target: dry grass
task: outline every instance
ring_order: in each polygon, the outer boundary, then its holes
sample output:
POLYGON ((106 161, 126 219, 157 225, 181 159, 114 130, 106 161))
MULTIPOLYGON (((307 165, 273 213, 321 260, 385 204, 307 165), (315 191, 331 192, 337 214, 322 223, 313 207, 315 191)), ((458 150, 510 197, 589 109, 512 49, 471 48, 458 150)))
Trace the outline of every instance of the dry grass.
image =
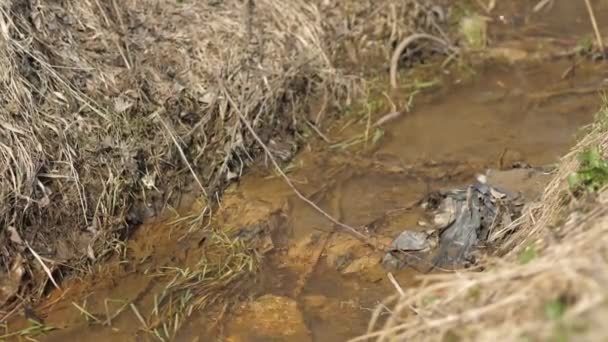
POLYGON ((596 196, 586 196, 582 199, 572 196, 565 178, 579 167, 579 153, 590 147, 598 146, 608 156, 608 108, 603 108, 586 135, 570 153, 563 158, 552 182, 548 185, 541 201, 530 207, 519 226, 512 227, 512 231, 504 230, 493 239, 502 243, 497 255, 482 261, 479 269, 454 273, 423 276, 423 286, 403 289, 404 294, 388 299, 384 306, 379 308, 370 326, 369 334, 355 340, 397 341, 426 340, 508 341, 537 340, 565 341, 570 339, 596 341, 606 340, 608 333, 602 324, 608 316, 608 256, 606 249, 608 242, 608 191, 602 191, 596 196), (377 317, 390 309, 389 319, 381 322, 377 317))
MULTIPOLYGON (((118 242, 128 237, 132 226, 140 221, 144 211, 136 203, 169 202, 174 191, 193 183, 199 192, 213 195, 229 181, 228 175, 237 174, 261 152, 235 113, 240 110, 264 141, 295 132, 307 98, 321 88, 332 98, 350 90, 352 80, 337 75, 327 54, 326 38, 317 7, 305 1, 256 0, 252 1, 125 1, 69 0, 58 2, 11 0, 0 3, 0 226, 4 232, 0 260, 1 269, 24 268, 29 280, 18 288, 20 292, 41 295, 50 276, 45 273, 46 266, 59 282, 61 275, 57 270, 87 270, 85 260, 96 261, 120 249, 118 242), (12 265, 18 254, 26 256, 24 265, 12 265), (227 92, 234 98, 237 109, 222 95, 227 92), (37 261, 26 247, 41 256, 37 261)), ((0 298, 1 305, 15 297, 15 290, 0 298)))
MULTIPOLYGON (((399 42, 414 34, 428 34, 449 42, 456 38, 457 30, 450 30, 451 20, 455 18, 451 11, 452 1, 444 0, 419 1, 379 0, 357 0, 355 1, 320 1, 326 5, 320 7, 326 18, 328 32, 333 36, 339 37, 339 44, 331 50, 336 59, 356 68, 370 68, 368 61, 384 61, 387 68, 393 53, 399 42)), ((434 51, 447 52, 446 47, 420 44, 406 51, 402 57, 403 61, 410 63, 425 57, 430 52, 434 51)))
POLYGON ((173 340, 181 327, 193 313, 220 304, 228 309, 235 302, 239 291, 247 292, 242 287, 259 268, 259 256, 255 252, 252 247, 240 239, 227 236, 224 232, 209 230, 209 236, 205 242, 203 256, 190 268, 165 267, 154 276, 168 281, 161 293, 154 298, 154 308, 146 324, 150 332, 162 340, 173 340))

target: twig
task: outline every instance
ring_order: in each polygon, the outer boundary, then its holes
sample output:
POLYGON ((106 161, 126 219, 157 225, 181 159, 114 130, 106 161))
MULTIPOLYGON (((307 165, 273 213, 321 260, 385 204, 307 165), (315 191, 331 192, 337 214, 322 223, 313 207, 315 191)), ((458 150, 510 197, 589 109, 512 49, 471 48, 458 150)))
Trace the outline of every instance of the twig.
POLYGON ((392 273, 389 272, 387 275, 389 280, 393 285, 399 294, 402 298, 405 297, 405 293, 392 274, 392 273))
POLYGON ((129 303, 129 305, 131 309, 144 328, 144 330, 149 331, 149 327, 145 320, 143 318, 136 306, 132 303, 129 303))
POLYGON ((548 92, 533 94, 529 95, 527 99, 541 101, 545 101, 555 97, 574 95, 584 95, 588 94, 602 91, 608 89, 607 87, 599 85, 601 86, 591 86, 571 89, 567 89, 548 92))
POLYGON ((316 125, 312 123, 308 120, 305 120, 309 127, 315 131, 325 142, 330 143, 331 143, 331 140, 316 127, 316 125))
POLYGON ((397 88, 397 69, 400 57, 402 53, 409 45, 418 40, 427 39, 425 40, 430 40, 445 46, 450 50, 454 52, 458 51, 455 47, 451 46, 448 42, 442 39, 432 35, 423 33, 417 33, 409 36, 402 40, 395 50, 392 56, 390 67, 390 83, 392 88, 397 88))
POLYGON ((393 112, 397 111, 397 107, 394 102, 393 102, 391 98, 386 92, 382 92, 383 96, 387 99, 391 107, 391 109, 393 112))
POLYGON ((535 13, 540 11, 544 8, 547 7, 545 6, 554 0, 541 0, 534 6, 533 11, 535 13))
POLYGON ((605 50, 603 40, 597 24, 596 18, 591 4, 589 0, 585 0, 585 1, 592 25, 595 33, 598 46, 601 50, 602 56, 605 56, 605 50))
POLYGON ((373 248, 380 250, 384 249, 379 246, 375 243, 371 241, 369 237, 363 234, 351 226, 341 222, 329 214, 312 201, 302 194, 295 186, 289 177, 285 174, 272 154, 266 145, 257 134, 247 119, 243 114, 225 87, 224 92, 227 99, 243 123, 247 128, 256 141, 264 151, 272 163, 276 170, 284 180, 286 183, 299 198, 325 217, 330 221, 350 234, 354 237, 373 248))
POLYGON ((78 309, 84 316, 96 322, 96 323, 100 324, 102 323, 101 320, 94 315, 89 312, 83 307, 72 301, 72 305, 78 309))
POLYGON ((193 169, 181 147, 174 135, 168 126, 165 122, 160 116, 161 112, 164 112, 164 109, 161 108, 152 114, 151 117, 157 117, 171 138, 174 144, 178 150, 181 158, 188 168, 203 193, 205 197, 207 197, 207 193, 196 173, 193 169))
POLYGON ((326 89, 323 94, 323 101, 322 105, 317 114, 315 119, 315 123, 317 126, 320 122, 322 117, 325 113, 326 108, 328 100, 328 93, 327 89, 326 89))
POLYGON ((51 271, 46 265, 36 251, 35 251, 30 247, 29 243, 25 242, 26 246, 35 258, 40 264, 52 283, 57 289, 61 290, 61 289, 56 281, 55 281, 51 271))
POLYGON ((402 114, 401 112, 397 110, 397 107, 390 97, 386 92, 381 93, 387 98, 391 107, 391 112, 390 112, 386 114, 376 121, 373 125, 373 127, 377 127, 391 120, 395 119, 401 115, 402 114))
POLYGON ((371 108, 369 104, 366 105, 367 109, 367 120, 366 127, 364 135, 364 141, 366 148, 368 142, 370 129, 372 128, 371 117, 371 108))
POLYGON ((377 127, 382 125, 387 122, 391 121, 401 116, 402 112, 398 111, 394 111, 389 113, 388 113, 383 116, 379 119, 373 124, 373 127, 377 127))

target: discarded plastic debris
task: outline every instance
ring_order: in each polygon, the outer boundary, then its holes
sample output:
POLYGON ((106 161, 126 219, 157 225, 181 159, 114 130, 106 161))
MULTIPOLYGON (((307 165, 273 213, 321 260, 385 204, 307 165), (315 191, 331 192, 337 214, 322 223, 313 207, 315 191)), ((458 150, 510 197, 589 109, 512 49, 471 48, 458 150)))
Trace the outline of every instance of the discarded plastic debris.
POLYGON ((414 265, 425 260, 427 255, 437 245, 436 241, 431 238, 431 232, 423 232, 419 231, 405 230, 393 241, 389 248, 389 252, 385 256, 383 260, 383 264, 388 267, 395 268, 402 268, 408 265, 414 265))
POLYGON ((428 249, 432 246, 429 242, 428 235, 426 232, 408 231, 403 231, 392 244, 391 247, 392 250, 410 251, 423 251, 428 249))
POLYGON ((483 177, 467 187, 440 192, 433 199, 440 198, 439 206, 433 218, 434 232, 419 232, 407 230, 401 233, 393 242, 389 251, 384 257, 383 264, 388 267, 399 268, 410 266, 418 270, 430 270, 436 267, 444 269, 449 268, 461 267, 473 261, 473 253, 475 249, 487 241, 493 230, 498 226, 503 226, 510 223, 515 217, 520 215, 523 202, 519 193, 513 193, 491 185, 485 182, 487 178, 483 177), (433 251, 433 245, 439 245, 433 251))

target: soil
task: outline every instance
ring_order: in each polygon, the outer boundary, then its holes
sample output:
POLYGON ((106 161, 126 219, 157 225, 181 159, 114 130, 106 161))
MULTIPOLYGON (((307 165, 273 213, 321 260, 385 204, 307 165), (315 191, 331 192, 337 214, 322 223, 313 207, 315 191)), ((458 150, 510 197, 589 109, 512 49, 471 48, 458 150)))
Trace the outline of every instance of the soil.
MULTIPOLYGON (((368 102, 377 102, 370 119, 355 110, 343 114, 325 133, 332 143, 313 137, 287 166, 288 175, 299 189, 335 218, 389 242, 405 229, 425 229, 419 224, 429 219, 424 209, 411 205, 434 190, 468 184, 478 174, 494 168, 492 175, 504 189, 522 189, 529 199, 539 196, 547 179, 526 179, 519 171, 506 171, 518 164, 543 166, 554 163, 574 144, 579 128, 590 122, 601 101, 594 92, 569 96, 567 90, 603 84, 608 76, 604 66, 589 60, 580 60, 575 73, 564 79, 561 75, 573 65, 570 59, 556 59, 543 63, 523 62, 512 65, 499 62, 488 62, 476 67, 474 77, 463 77, 462 71, 441 76, 441 85, 416 96, 414 110, 369 132, 367 122, 375 121, 390 111, 390 103, 384 95, 373 96, 368 102), (540 99, 534 95, 561 92, 567 95, 540 99), (347 146, 349 141, 367 134, 369 140, 347 146)), ((247 276, 236 289, 231 286, 222 289, 226 301, 220 301, 188 316, 173 337, 180 341, 226 340, 233 341, 342 341, 365 333, 373 309, 396 290, 380 263, 382 255, 343 231, 296 197, 290 187, 261 160, 226 190, 209 224, 227 231, 254 236, 260 260, 259 269, 247 276)), ((64 282, 61 290, 54 290, 34 311, 47 325, 59 328, 40 339, 46 341, 75 340, 156 340, 135 312, 140 312, 149 325, 156 299, 170 280, 150 276, 168 267, 192 270, 205 252, 206 231, 202 229, 194 231, 174 224, 175 216, 167 215, 140 227, 128 243, 125 254, 102 265, 89 276, 64 282), (119 312, 109 325, 96 324, 85 317, 75 304, 84 307, 96 317, 105 317, 106 312, 119 312), (119 310, 125 303, 133 303, 136 309, 119 310)), ((571 38, 589 31, 583 5, 574 5, 569 1, 559 1, 547 14, 517 25, 517 32, 529 38, 541 34, 571 38)), ((416 271, 409 269, 393 273, 397 282, 404 288, 417 284, 416 271)), ((391 92, 389 98, 401 109, 408 100, 409 92, 391 92)), ((186 202, 178 212, 182 218, 200 210, 202 204, 186 202)), ((511 26, 493 34, 498 37, 516 36, 511 26)), ((522 8, 499 8, 495 13, 526 13, 522 8)), ((10 324, 11 330, 26 326, 24 321, 18 320, 10 324)), ((387 84, 388 80, 381 76, 378 82, 387 84)))

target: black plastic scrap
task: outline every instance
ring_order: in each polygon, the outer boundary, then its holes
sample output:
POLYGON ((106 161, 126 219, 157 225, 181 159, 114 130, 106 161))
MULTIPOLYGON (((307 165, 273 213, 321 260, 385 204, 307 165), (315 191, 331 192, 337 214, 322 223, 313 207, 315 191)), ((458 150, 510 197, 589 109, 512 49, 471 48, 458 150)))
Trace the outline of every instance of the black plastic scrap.
POLYGON ((404 231, 393 243, 390 250, 385 256, 383 263, 387 266, 399 268, 411 266, 419 270, 430 270, 437 267, 442 269, 460 267, 472 262, 474 249, 487 241, 494 227, 507 225, 520 211, 521 204, 518 196, 484 183, 477 182, 463 189, 456 189, 441 193, 440 212, 435 216, 436 232, 428 233, 412 231, 404 231), (434 235, 438 240, 438 248, 434 251, 429 249, 431 240, 434 235))

